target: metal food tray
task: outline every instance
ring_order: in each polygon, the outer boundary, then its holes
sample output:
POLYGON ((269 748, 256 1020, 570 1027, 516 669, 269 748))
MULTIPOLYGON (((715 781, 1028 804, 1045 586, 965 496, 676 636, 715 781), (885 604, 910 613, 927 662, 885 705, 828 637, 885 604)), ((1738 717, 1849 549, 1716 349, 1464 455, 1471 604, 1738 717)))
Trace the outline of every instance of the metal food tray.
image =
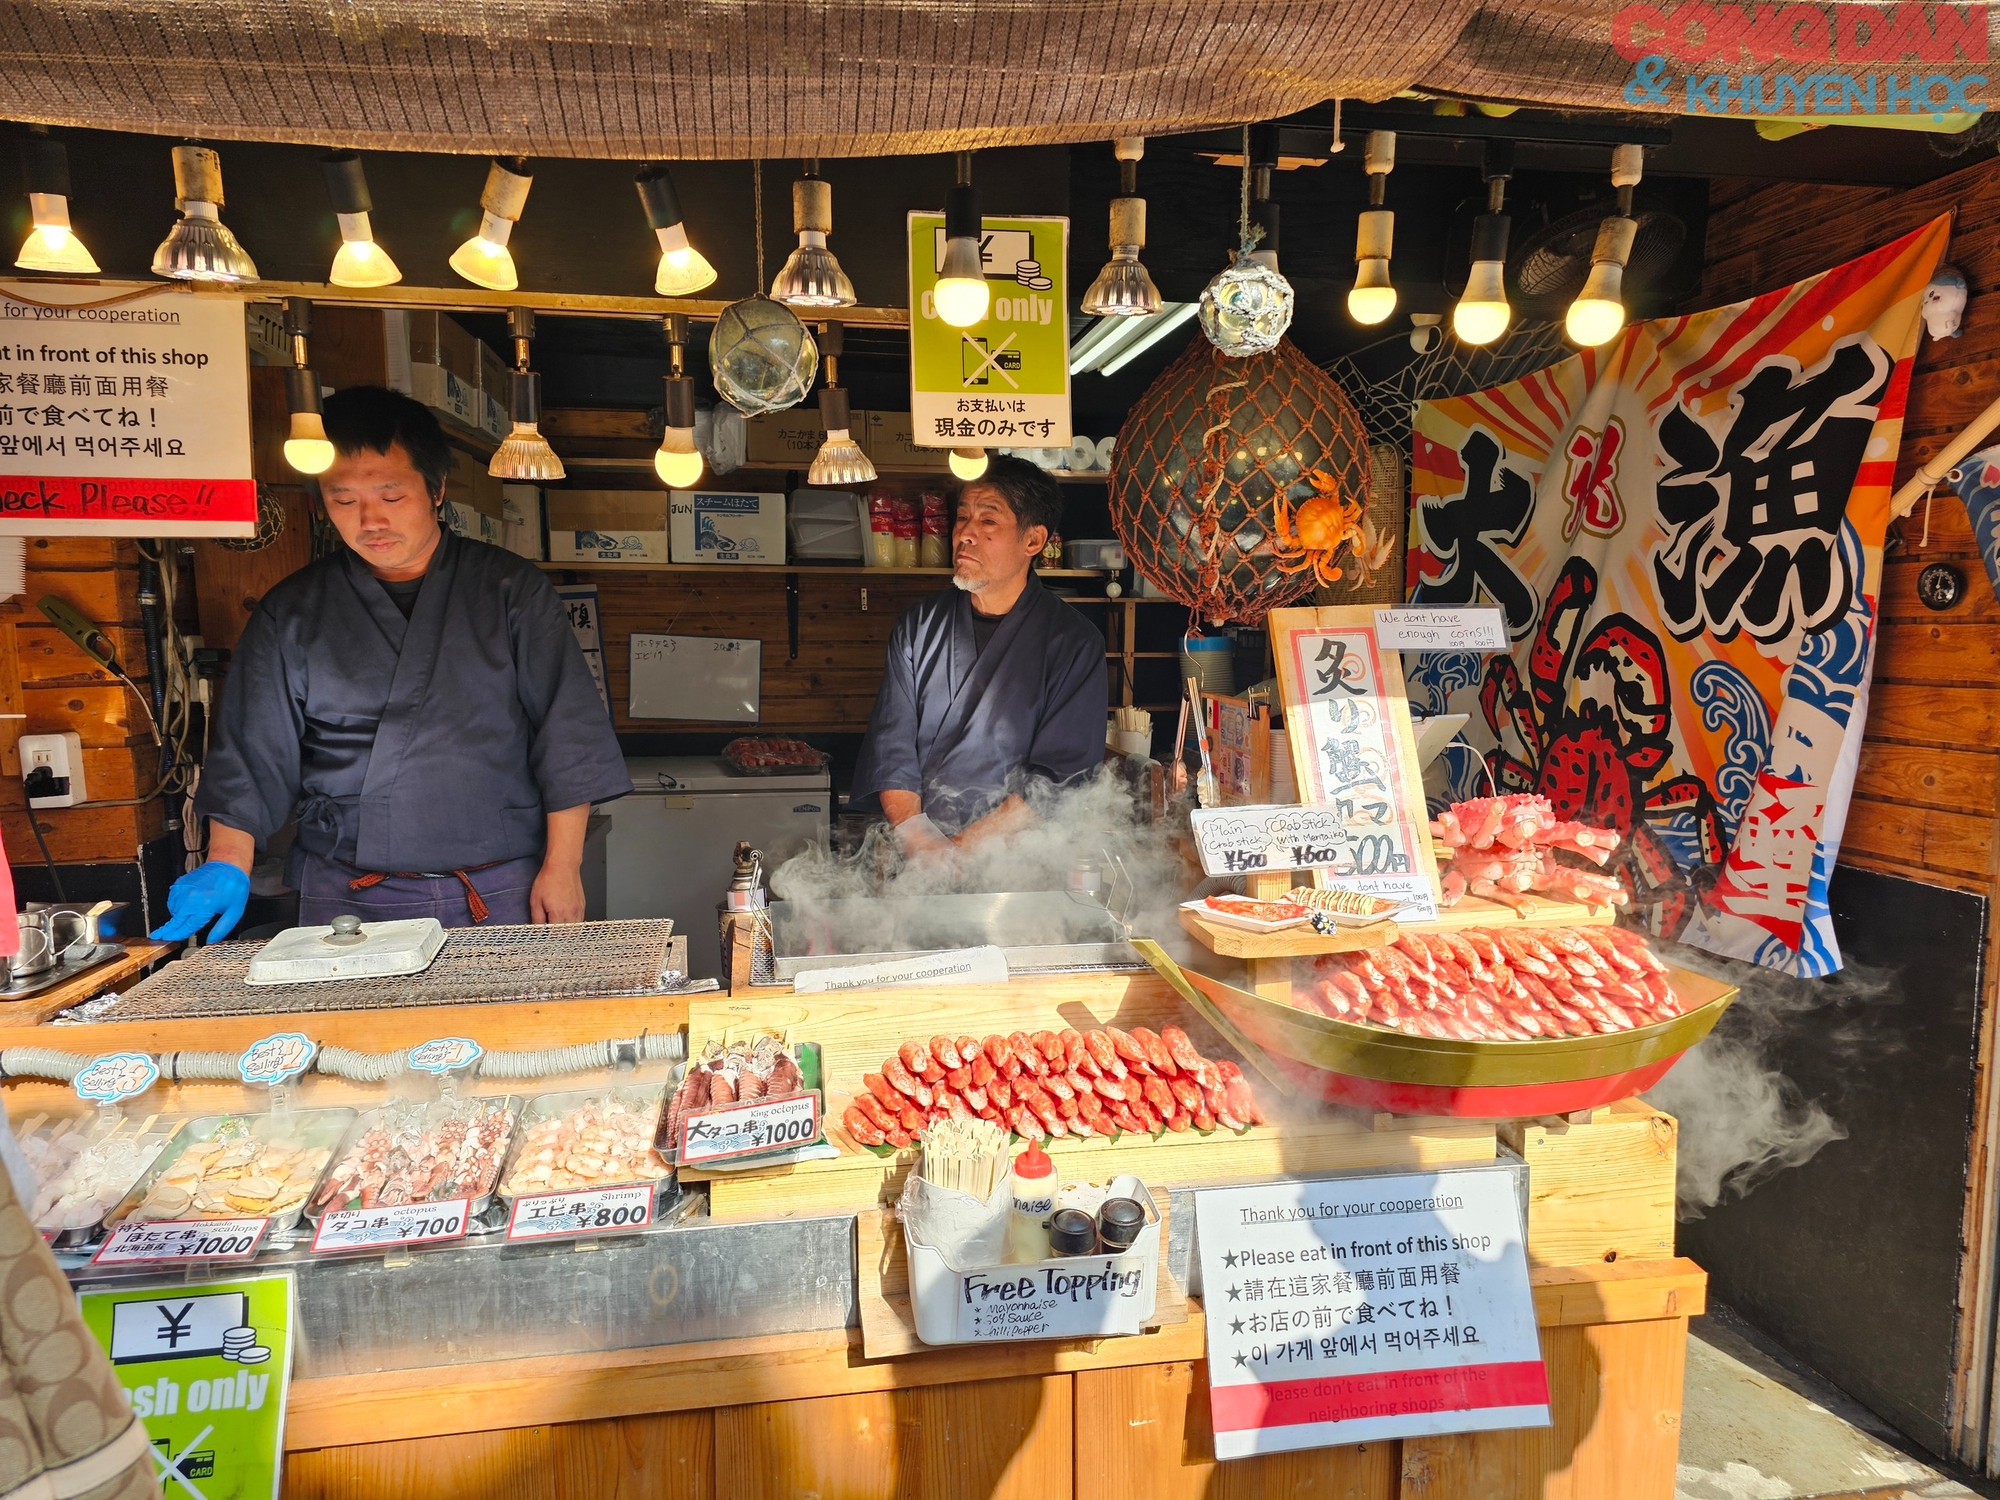
MULTIPOLYGON (((510 1207, 520 1197, 535 1197, 564 1189, 543 1189, 533 1193, 510 1194, 505 1189, 523 1153, 532 1127, 550 1118, 565 1114, 595 1099, 612 1098, 630 1105, 643 1114, 650 1108, 655 1120, 649 1139, 657 1139, 658 1117, 668 1101, 665 1083, 613 1085, 546 1093, 533 1097, 520 1112, 514 1131, 514 1140, 492 1196, 510 1207)), ((673 1181, 672 1167, 661 1157, 670 1170, 654 1184, 656 1212, 663 1192, 671 1188, 673 1181)), ((591 1183, 591 1188, 627 1185, 648 1179, 632 1178, 591 1183)))
MULTIPOLYGON (((231 1124, 246 1123, 248 1138, 262 1142, 293 1135, 307 1148, 328 1150, 329 1156, 315 1177, 303 1201, 297 1207, 280 1215, 260 1216, 245 1212, 211 1217, 269 1217, 269 1232, 275 1236, 293 1229, 318 1190, 327 1168, 334 1164, 333 1152, 355 1118, 356 1110, 341 1106, 289 1111, 283 1131, 277 1128, 275 1115, 234 1113, 205 1116, 191 1120, 104 1222, 109 1229, 129 1220, 156 1183, 191 1146, 212 1140, 231 1124)), ((198 1220, 162 1220, 148 1222, 202 1222, 198 1220)))
MULTIPOLYGON (((54 1228, 38 1216, 35 1225, 53 1248, 64 1249, 88 1244, 99 1236, 108 1215, 120 1208, 136 1184, 157 1162, 186 1121, 178 1117, 164 1118, 154 1113, 154 1126, 139 1137, 157 1136, 158 1143, 150 1157, 136 1169, 110 1207, 86 1225, 54 1228)), ((56 1182, 68 1176, 78 1156, 133 1121, 128 1115, 109 1114, 116 1124, 106 1128, 106 1111, 95 1111, 92 1116, 68 1117, 53 1122, 45 1137, 51 1142, 71 1133, 80 1133, 88 1137, 56 1173, 56 1182)), ((45 1185, 38 1179, 34 1201, 38 1203, 45 1185)))
MULTIPOLYGON (((352 1201, 320 1205, 318 1199, 332 1176, 369 1131, 379 1126, 394 1131, 416 1118, 423 1130, 437 1129, 456 1114, 471 1112, 474 1108, 497 1104, 514 1116, 498 1145, 494 1177, 482 1192, 472 1196, 467 1210, 467 1222, 478 1217, 490 1204, 513 1149, 513 1136, 519 1127, 523 1103, 522 1095, 508 1094, 441 1099, 424 1102, 402 1100, 362 1111, 351 1124, 308 1200, 303 1217, 316 1225, 331 1210, 355 1206, 352 1201)), ((423 1201, 442 1201, 434 1197, 426 1197, 423 1201)))
POLYGON ((801 972, 893 961, 926 954, 992 945, 1003 949, 1011 973, 1051 972, 1074 969, 1144 969, 1146 962, 1128 940, 1124 926, 1102 904, 1058 890, 891 899, 840 899, 807 904, 779 901, 769 907, 773 938, 772 969, 775 981, 790 982, 801 972))

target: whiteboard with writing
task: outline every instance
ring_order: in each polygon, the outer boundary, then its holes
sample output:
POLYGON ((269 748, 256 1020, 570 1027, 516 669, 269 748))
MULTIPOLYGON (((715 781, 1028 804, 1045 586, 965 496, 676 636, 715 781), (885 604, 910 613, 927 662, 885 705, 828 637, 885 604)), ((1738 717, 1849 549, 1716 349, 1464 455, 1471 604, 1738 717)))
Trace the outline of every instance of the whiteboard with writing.
POLYGON ((252 469, 246 324, 242 299, 137 283, 0 282, 0 535, 251 536, 259 509, 252 469))
POLYGON ((757 723, 759 719, 761 643, 758 639, 721 638, 635 633, 630 638, 628 710, 629 718, 757 723))

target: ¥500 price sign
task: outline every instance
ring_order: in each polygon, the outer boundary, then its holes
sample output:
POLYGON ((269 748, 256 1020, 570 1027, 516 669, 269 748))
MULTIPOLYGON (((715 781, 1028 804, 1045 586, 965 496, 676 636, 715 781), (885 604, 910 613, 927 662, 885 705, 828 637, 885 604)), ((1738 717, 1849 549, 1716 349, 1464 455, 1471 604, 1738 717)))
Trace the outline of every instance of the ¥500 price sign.
POLYGON ((462 1199, 327 1211, 319 1223, 311 1249, 321 1252, 379 1248, 459 1238, 466 1232, 470 1199, 462 1199))
POLYGON ((812 1093, 728 1107, 689 1116, 684 1122, 678 1160, 681 1167, 697 1167, 732 1158, 810 1144, 820 1138, 819 1095, 812 1093))
POLYGON ((651 1223, 655 1188, 651 1182, 523 1197, 514 1201, 506 1234, 510 1242, 640 1229, 651 1223))

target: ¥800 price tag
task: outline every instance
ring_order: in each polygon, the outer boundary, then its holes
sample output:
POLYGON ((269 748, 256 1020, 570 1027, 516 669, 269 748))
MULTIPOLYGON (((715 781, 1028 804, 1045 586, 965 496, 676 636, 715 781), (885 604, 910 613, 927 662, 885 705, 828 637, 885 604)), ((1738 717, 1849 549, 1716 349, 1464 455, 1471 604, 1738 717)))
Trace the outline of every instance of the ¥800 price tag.
POLYGON ((736 1157, 810 1144, 820 1136, 819 1099, 815 1092, 727 1107, 688 1116, 683 1125, 678 1161, 681 1167, 697 1167, 736 1157))
POLYGON ((269 1224, 268 1217, 182 1222, 125 1223, 115 1228, 91 1259, 94 1266, 201 1260, 247 1260, 253 1255, 269 1224))
POLYGON ((469 1216, 469 1198, 328 1211, 320 1220, 311 1249, 320 1252, 378 1248, 458 1238, 465 1233, 469 1216))
POLYGON ((655 1187, 651 1182, 523 1197, 514 1201, 507 1229, 507 1240, 518 1241, 639 1229, 651 1223, 655 1187))

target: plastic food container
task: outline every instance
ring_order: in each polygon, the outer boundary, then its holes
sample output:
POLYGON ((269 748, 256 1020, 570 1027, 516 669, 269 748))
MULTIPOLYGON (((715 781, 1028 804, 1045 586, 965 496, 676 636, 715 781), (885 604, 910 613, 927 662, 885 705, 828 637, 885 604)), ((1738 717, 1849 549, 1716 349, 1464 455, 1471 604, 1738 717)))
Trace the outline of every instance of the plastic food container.
POLYGON ((512 1151, 496 1191, 502 1202, 543 1194, 651 1182, 663 1187, 671 1181, 672 1170, 652 1147, 665 1097, 665 1083, 563 1091, 535 1096, 522 1111, 512 1151), (593 1133, 609 1116, 625 1121, 636 1151, 611 1153, 593 1133))
POLYGON ((190 1121, 125 1200, 105 1221, 107 1228, 126 1222, 155 1222, 268 1217, 272 1234, 284 1233, 297 1224, 357 1112, 348 1107, 291 1110, 281 1121, 274 1114, 205 1116, 190 1121))
POLYGON ((23 1133, 21 1143, 37 1172, 37 1190, 30 1210, 37 1227, 54 1247, 65 1248, 86 1243, 97 1235, 107 1215, 119 1206, 181 1128, 184 1121, 155 1113, 136 1117, 100 1110, 89 1115, 61 1119, 23 1133))
POLYGON ((306 1209, 313 1222, 335 1209, 470 1198, 468 1217, 476 1217, 490 1203, 522 1109, 521 1096, 509 1095, 418 1102, 404 1101, 365 1111, 354 1122, 306 1209), (453 1159, 420 1183, 414 1179, 427 1148, 453 1153, 453 1159), (484 1150, 462 1148, 460 1143, 484 1134, 484 1150))

